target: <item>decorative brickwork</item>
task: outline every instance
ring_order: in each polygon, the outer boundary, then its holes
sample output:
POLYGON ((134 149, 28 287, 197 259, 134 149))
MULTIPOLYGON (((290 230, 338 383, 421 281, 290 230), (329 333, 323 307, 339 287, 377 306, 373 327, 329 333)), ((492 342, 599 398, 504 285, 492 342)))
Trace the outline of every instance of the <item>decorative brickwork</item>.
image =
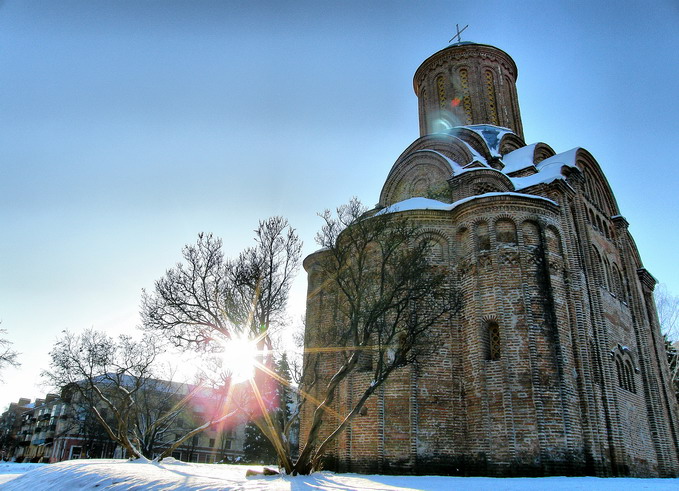
MULTIPOLYGON (((502 476, 565 474, 656 476, 679 476, 679 411, 669 384, 669 374, 653 298, 654 278, 646 271, 611 190, 596 160, 583 148, 556 154, 546 143, 524 144, 515 87, 516 66, 507 54, 491 46, 459 42, 431 56, 416 72, 414 83, 420 102, 420 137, 397 159, 382 189, 378 210, 403 215, 433 241, 430 260, 451 271, 451 283, 463 293, 462 309, 450 320, 432 328, 438 342, 426 361, 398 370, 374 395, 328 455, 326 466, 341 470, 502 476), (467 125, 435 132, 430 120, 450 93, 459 94, 467 125)), ((322 332, 333 327, 334 297, 316 266, 321 250, 304 261, 309 276, 306 347, 321 348, 322 332)), ((333 407, 337 418, 346 414, 372 376, 369 369, 357 371, 343 384, 333 407)), ((328 380, 337 368, 337 353, 317 351, 317 375, 328 380)), ((309 411, 302 416, 302 439, 309 421, 309 411)))

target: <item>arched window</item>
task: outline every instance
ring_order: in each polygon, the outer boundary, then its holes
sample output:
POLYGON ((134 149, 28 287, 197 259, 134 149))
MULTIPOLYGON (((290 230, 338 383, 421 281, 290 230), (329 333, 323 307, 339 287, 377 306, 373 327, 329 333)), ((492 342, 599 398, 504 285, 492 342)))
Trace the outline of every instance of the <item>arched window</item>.
POLYGON ((629 390, 634 393, 636 393, 636 387, 634 377, 635 371, 632 366, 630 360, 626 360, 625 364, 628 375, 628 382, 629 390))
POLYGON ((436 79, 436 87, 438 96, 439 106, 440 109, 443 110, 447 109, 448 105, 446 86, 446 82, 445 78, 440 74, 436 79))
POLYGON ((594 269, 595 275, 596 283, 601 285, 605 283, 603 268, 603 263, 600 255, 596 247, 592 246, 592 250, 593 254, 592 261, 594 269))
POLYGON ((636 393, 636 386, 634 377, 635 371, 630 356, 629 349, 618 345, 618 352, 614 355, 619 387, 632 393, 636 393))
POLYGON ((592 227, 596 229, 597 228, 596 221, 594 214, 594 213, 590 207, 588 210, 588 211, 590 223, 591 223, 592 227))
POLYGON ((561 242, 559 232, 552 226, 548 226, 545 230, 545 235, 547 243, 547 248, 549 252, 559 255, 563 255, 562 254, 561 242))
POLYGON ((486 106, 488 111, 488 114, 491 124, 498 125, 497 106, 496 102, 495 85, 493 73, 491 70, 487 70, 484 72, 485 78, 485 86, 486 92, 487 102, 486 106))
POLYGON ((419 239, 422 245, 426 247, 426 253, 429 260, 434 264, 445 262, 448 256, 448 242, 446 238, 438 234, 425 232, 425 233, 421 235, 419 239))
POLYGON ((486 324, 487 348, 486 353, 486 360, 492 361, 499 360, 501 355, 500 336, 499 327, 497 322, 493 321, 487 321, 486 324))
POLYGON ((459 251, 460 255, 464 256, 468 255, 471 251, 471 247, 469 237, 469 230, 466 228, 461 228, 457 234, 457 244, 459 251))
POLYGON ((514 224, 511 220, 507 219, 502 219, 497 221, 495 226, 496 230, 496 237, 498 242, 502 244, 511 245, 516 245, 517 240, 516 237, 516 228, 514 224))
POLYGON ((490 238, 489 234, 488 225, 486 222, 479 222, 476 227, 477 250, 481 251, 485 251, 490 250, 490 238))
POLYGON ((619 269, 615 263, 612 263, 612 269, 615 286, 614 292, 619 299, 624 301, 625 297, 624 287, 623 286, 622 277, 619 269))
POLYGON ((358 371, 373 371, 373 359, 372 346, 368 345, 369 346, 364 346, 358 354, 358 361, 356 367, 358 371))
POLYGON ((620 357, 616 355, 615 359, 616 369, 618 379, 619 387, 620 387, 624 389, 625 388, 626 380, 624 372, 623 363, 620 357))
POLYGON ((539 246, 540 242, 540 229, 538 224, 534 222, 530 221, 524 221, 521 226, 522 241, 523 245, 529 247, 533 248, 539 246))
POLYGON ((604 275, 604 287, 610 291, 612 291, 611 280, 610 268, 608 260, 604 257, 603 261, 604 275))

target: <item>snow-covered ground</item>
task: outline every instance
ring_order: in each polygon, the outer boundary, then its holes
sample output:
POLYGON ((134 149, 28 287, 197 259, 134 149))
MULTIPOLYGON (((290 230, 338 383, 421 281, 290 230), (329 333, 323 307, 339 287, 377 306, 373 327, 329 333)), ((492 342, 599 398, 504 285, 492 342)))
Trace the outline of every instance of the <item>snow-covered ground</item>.
POLYGON ((372 491, 379 490, 400 490, 531 491, 535 490, 564 491, 581 490, 585 491, 604 490, 608 491, 669 490, 676 491, 679 487, 679 479, 650 479, 575 477, 520 478, 502 479, 475 477, 468 478, 435 476, 397 476, 319 473, 308 476, 260 476, 244 477, 247 469, 262 469, 254 466, 185 463, 171 460, 160 464, 149 462, 131 462, 123 460, 73 460, 51 465, 0 463, 0 487, 4 490, 56 491, 97 489, 136 490, 275 490, 293 491, 311 489, 372 491))

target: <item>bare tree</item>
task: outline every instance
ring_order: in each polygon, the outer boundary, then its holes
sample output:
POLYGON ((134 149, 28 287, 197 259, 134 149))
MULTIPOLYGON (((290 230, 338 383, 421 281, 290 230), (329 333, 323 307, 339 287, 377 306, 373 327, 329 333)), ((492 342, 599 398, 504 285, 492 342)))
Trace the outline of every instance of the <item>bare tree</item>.
POLYGON ((676 396, 679 402, 679 297, 671 294, 665 284, 657 285, 654 293, 660 325, 664 336, 670 373, 676 396))
MULTIPOLYGON (((255 334, 262 332, 271 332, 272 328, 281 326, 283 320, 292 281, 299 267, 302 244, 296 233, 284 218, 277 216, 261 222, 255 232, 255 246, 245 250, 232 265, 231 270, 233 284, 241 311, 247 312, 251 332, 255 334)), ((270 336, 266 336, 262 341, 271 349, 270 336)))
POLYGON ((284 324, 284 315, 292 280, 299 266, 302 245, 296 233, 284 218, 273 217, 261 222, 255 232, 255 246, 247 249, 234 260, 228 260, 223 256, 221 240, 209 234, 200 234, 196 245, 186 245, 183 250, 184 261, 169 270, 155 284, 153 291, 143 293, 141 315, 144 330, 163 333, 179 347, 218 352, 223 351, 226 344, 237 339, 248 338, 270 354, 260 356, 259 367, 248 398, 242 390, 231 400, 236 409, 257 420, 258 426, 268 433, 267 437, 283 446, 282 429, 270 430, 274 423, 267 413, 276 405, 273 362, 270 332, 284 324))
MULTIPOLYGON (((0 329, 0 351, 0 373, 5 368, 9 366, 16 367, 20 365, 18 361, 19 353, 12 349, 12 345, 13 343, 3 337, 8 333, 4 329, 0 329)), ((0 381, 2 380, 0 377, 0 381)))
POLYGON ((185 409, 186 404, 183 392, 187 386, 173 381, 171 375, 168 380, 153 378, 146 379, 136 397, 135 404, 135 409, 132 414, 135 431, 138 439, 141 453, 147 457, 153 456, 159 447, 169 445, 175 441, 173 430, 179 417, 185 409))
POLYGON ((241 331, 241 321, 248 316, 236 308, 229 265, 225 260, 222 250, 222 241, 209 234, 200 233, 196 245, 186 245, 182 252, 185 261, 166 271, 165 275, 155 283, 155 287, 152 293, 143 291, 141 312, 143 329, 163 333, 179 347, 203 348, 211 344, 215 337, 229 339, 241 331))
MULTIPOLYGON (((244 335, 254 337, 281 323, 293 277, 298 269, 302 245, 294 229, 282 217, 273 217, 259 223, 255 233, 256 246, 246 249, 234 262, 224 258, 221 240, 210 234, 200 233, 196 245, 186 245, 183 250, 184 262, 178 264, 157 281, 152 292, 143 291, 141 315, 143 329, 165 333, 177 346, 201 349, 214 348, 218 341, 244 335)), ((264 343, 271 347, 267 336, 263 336, 264 343)))
MULTIPOLYGON (((403 217, 393 213, 368 215, 357 199, 337 209, 335 216, 327 210, 322 216, 324 225, 316 240, 323 249, 318 255, 315 265, 322 282, 321 290, 331 299, 332 323, 323 327, 307 325, 306 349, 302 384, 303 394, 315 394, 316 406, 311 416, 306 442, 291 472, 305 474, 320 468, 322 457, 328 448, 360 412, 367 399, 398 369, 414 363, 435 346, 435 326, 445 322, 460 308, 460 297, 449 282, 450 275, 445 267, 433 265, 430 261, 431 241, 403 217), (331 408, 341 382, 360 367, 372 371, 371 381, 359 390, 357 399, 347 414, 338 421, 328 421, 323 417, 331 408), (332 356, 339 354, 339 361, 328 378, 323 378, 316 369, 324 351, 334 348, 332 356), (321 427, 329 426, 328 436, 321 438, 321 427)), ((307 397, 302 402, 308 403, 311 398, 307 397)))
MULTIPOLYGON (((78 335, 67 332, 59 339, 50 353, 50 370, 43 372, 43 376, 53 385, 61 388, 67 399, 79 403, 91 412, 110 438, 123 447, 131 458, 150 457, 157 437, 165 431, 181 411, 185 409, 199 387, 178 397, 177 384, 157 380, 154 376, 154 363, 163 349, 157 337, 147 335, 137 342, 129 336, 122 335, 116 340, 99 331, 88 330, 78 335)), ((233 414, 221 413, 200 426, 200 430, 191 432, 190 436, 230 418, 233 414)), ((173 449, 185 441, 182 437, 179 442, 169 443, 173 449)))
POLYGON ((672 341, 679 341, 679 296, 672 295, 664 284, 660 284, 655 289, 654 295, 661 327, 664 334, 672 341))
MULTIPOLYGON (((322 457, 328 447, 348 426, 369 398, 395 370, 415 362, 433 346, 433 326, 443 322, 459 308, 457 295, 449 283, 446 269, 429 263, 430 241, 400 216, 388 213, 368 216, 360 203, 355 200, 337 210, 335 217, 329 211, 322 215, 325 223, 316 240, 325 249, 317 258, 325 291, 334 298, 335 320, 329 329, 308 330, 306 344, 312 350, 304 356, 298 402, 282 413, 286 417, 275 417, 266 408, 272 407, 269 399, 276 391, 260 390, 260 383, 265 376, 288 385, 266 362, 260 364, 259 376, 252 384, 252 396, 264 410, 254 422, 274 446, 281 466, 290 474, 307 474, 319 468, 322 457), (322 415, 333 405, 340 383, 352 373, 366 356, 370 358, 373 377, 350 412, 321 440, 321 426, 328 423, 322 415), (309 433, 298 459, 294 460, 289 435, 306 403, 314 407, 309 433), (325 379, 318 369, 322 351, 328 349, 341 354, 342 361, 333 375, 325 379)), ((164 332, 180 346, 213 346, 220 335, 229 340, 245 331, 252 335, 265 332, 279 320, 283 312, 292 275, 298 265, 300 249, 298 240, 281 218, 261 223, 256 233, 257 246, 244 252, 234 263, 226 262, 221 252, 221 242, 211 236, 200 235, 196 246, 187 246, 184 250, 185 263, 178 265, 157 282, 154 292, 144 294, 142 313, 146 328, 164 332)), ((239 408, 246 412, 251 405, 245 400, 239 408)))

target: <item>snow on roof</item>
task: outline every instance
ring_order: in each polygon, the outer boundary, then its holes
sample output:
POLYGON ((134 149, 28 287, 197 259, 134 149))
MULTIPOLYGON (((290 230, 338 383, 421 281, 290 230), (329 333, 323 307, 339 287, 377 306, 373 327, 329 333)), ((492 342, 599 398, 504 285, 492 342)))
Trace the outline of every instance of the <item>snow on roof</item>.
POLYGON ((504 165, 503 172, 507 174, 513 173, 527 168, 534 167, 534 153, 537 143, 536 143, 522 147, 511 152, 502 157, 502 161, 504 165))
POLYGON ((552 156, 538 163, 536 167, 537 167, 539 171, 542 167, 551 165, 559 162, 562 166, 564 165, 569 167, 576 168, 576 159, 577 153, 582 147, 576 147, 570 150, 552 156))
POLYGON ((555 155, 544 160, 537 164, 536 168, 538 172, 530 176, 522 177, 510 178, 516 190, 524 189, 537 184, 547 184, 559 179, 566 179, 562 172, 563 167, 576 168, 575 160, 576 154, 579 148, 575 148, 568 151, 555 155))
POLYGON ((414 210, 435 210, 450 211, 462 204, 478 199, 496 196, 512 196, 545 201, 558 206, 553 200, 540 196, 511 192, 490 192, 461 199, 453 203, 445 203, 437 200, 421 197, 410 198, 393 204, 379 211, 376 215, 380 215, 414 210))
MULTIPOLYGON (((488 146, 491 156, 496 157, 501 157, 499 148, 502 138, 508 133, 513 133, 512 129, 491 125, 469 125, 464 127, 476 133, 482 137, 488 146)), ((454 127, 451 131, 455 129, 454 127)))

